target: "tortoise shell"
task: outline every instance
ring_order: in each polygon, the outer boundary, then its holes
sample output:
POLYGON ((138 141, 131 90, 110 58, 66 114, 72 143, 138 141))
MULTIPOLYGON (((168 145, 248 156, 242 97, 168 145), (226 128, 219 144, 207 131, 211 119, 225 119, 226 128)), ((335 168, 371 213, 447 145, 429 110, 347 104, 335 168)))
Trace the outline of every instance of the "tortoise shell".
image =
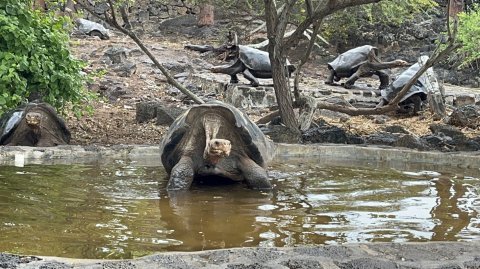
POLYGON ((22 126, 26 126, 25 124, 21 124, 25 119, 26 115, 30 112, 37 112, 46 118, 42 124, 42 128, 53 129, 48 133, 55 133, 57 140, 63 144, 68 144, 70 140, 71 135, 63 119, 58 116, 54 108, 50 105, 46 103, 36 102, 31 102, 26 104, 21 105, 15 109, 3 114, 0 120, 0 145, 7 145, 14 139, 19 142, 18 145, 34 146, 27 142, 25 144, 21 142, 22 138, 18 136, 25 134, 17 129, 22 126))
MULTIPOLYGON (((260 72, 271 72, 272 68, 270 62, 269 54, 268 52, 253 48, 247 46, 239 45, 238 48, 239 49, 238 53, 238 57, 240 60, 248 69, 260 72)), ((290 71, 293 67, 287 59, 286 64, 290 71)))
MULTIPOLYGON (((198 121, 201 117, 207 113, 216 113, 220 115, 230 123, 227 127, 228 132, 234 132, 240 139, 233 147, 237 144, 237 149, 244 151, 245 154, 261 167, 265 167, 267 162, 273 157, 274 146, 273 142, 264 135, 257 125, 252 122, 246 115, 234 106, 217 101, 213 101, 205 104, 197 105, 192 107, 181 115, 172 123, 167 134, 163 138, 160 146, 162 162, 168 174, 179 160, 183 151, 177 148, 184 146, 180 142, 185 136, 191 134, 189 131, 194 122, 198 121)), ((206 144, 202 140, 200 143, 206 144)))
MULTIPOLYGON (((389 102, 395 98, 395 97, 402 89, 413 76, 417 73, 420 68, 420 64, 416 63, 400 74, 386 89, 381 91, 381 95, 385 100, 389 102)), ((415 83, 410 89, 403 97, 400 102, 404 101, 413 95, 419 94, 422 100, 426 100, 427 96, 426 87, 425 89, 426 82, 426 78, 423 74, 415 83)))
POLYGON ((376 47, 369 45, 365 45, 363 46, 357 47, 347 51, 341 54, 335 59, 332 62, 328 63, 329 68, 333 69, 336 72, 337 76, 346 77, 350 76, 352 71, 361 64, 368 60, 368 55, 373 50, 376 56, 378 54, 378 50, 376 47))

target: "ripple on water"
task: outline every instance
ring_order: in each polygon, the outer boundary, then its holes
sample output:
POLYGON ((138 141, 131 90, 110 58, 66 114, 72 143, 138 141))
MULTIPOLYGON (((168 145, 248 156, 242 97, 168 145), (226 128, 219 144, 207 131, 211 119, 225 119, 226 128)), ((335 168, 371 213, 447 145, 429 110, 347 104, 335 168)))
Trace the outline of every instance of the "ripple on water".
POLYGON ((2 167, 0 176, 0 251, 51 256, 62 256, 82 258, 130 258, 160 251, 189 251, 232 247, 265 246, 292 246, 310 244, 337 244, 349 242, 392 242, 450 240, 473 240, 480 235, 479 175, 468 171, 453 175, 446 172, 437 172, 424 169, 417 171, 400 171, 375 167, 327 166, 318 161, 300 162, 289 161, 287 165, 274 163, 268 174, 275 187, 271 193, 248 190, 243 184, 215 185, 195 184, 191 191, 173 194, 164 191, 166 176, 162 167, 146 167, 120 159, 111 166, 87 165, 73 165, 2 167))

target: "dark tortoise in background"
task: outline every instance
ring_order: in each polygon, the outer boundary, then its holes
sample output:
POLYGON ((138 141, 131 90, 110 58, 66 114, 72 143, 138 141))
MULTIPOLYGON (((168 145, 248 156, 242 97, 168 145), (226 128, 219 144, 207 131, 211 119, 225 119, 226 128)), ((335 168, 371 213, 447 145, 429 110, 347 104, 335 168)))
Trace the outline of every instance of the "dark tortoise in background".
MULTIPOLYGON (((246 79, 248 79, 253 87, 259 86, 259 82, 257 78, 263 78, 265 79, 272 78, 272 69, 268 52, 241 45, 234 45, 227 48, 233 56, 233 60, 231 63, 224 65, 211 67, 211 71, 214 73, 221 73, 230 75, 231 77, 230 83, 238 83, 239 81, 237 74, 242 73, 246 79)), ((295 67, 286 60, 286 70, 289 76, 295 71, 295 67)))
POLYGON ((168 132, 164 137, 161 143, 161 161, 169 176, 167 190, 182 190, 189 189, 195 177, 200 176, 217 176, 237 181, 244 181, 251 189, 271 189, 271 184, 268 179, 266 171, 267 162, 274 156, 274 145, 246 115, 231 105, 217 101, 194 106, 178 117, 170 127, 168 132))
MULTIPOLYGON (((423 104, 427 99, 426 78, 424 73, 402 98, 399 104, 400 109, 396 112, 415 114, 423 109, 423 104)), ((411 66, 403 72, 385 89, 381 90, 381 94, 382 98, 378 106, 382 106, 392 101, 408 82, 418 71, 420 69, 420 65, 417 63, 411 66)))
POLYGON ((408 62, 401 60, 397 60, 386 62, 381 62, 378 57, 378 48, 368 45, 364 45, 347 51, 341 54, 331 62, 327 64, 330 73, 325 83, 329 85, 335 85, 334 81, 338 82, 343 78, 347 78, 347 81, 342 85, 349 90, 360 77, 369 77, 376 75, 379 77, 380 83, 379 89, 383 89, 387 87, 389 83, 389 75, 382 70, 396 67, 407 66, 408 62))
POLYGON ((36 102, 30 102, 4 114, 0 119, 0 145, 19 146, 34 146, 43 147, 67 144, 70 142, 71 135, 63 119, 58 116, 54 108, 50 105, 46 103, 36 102))

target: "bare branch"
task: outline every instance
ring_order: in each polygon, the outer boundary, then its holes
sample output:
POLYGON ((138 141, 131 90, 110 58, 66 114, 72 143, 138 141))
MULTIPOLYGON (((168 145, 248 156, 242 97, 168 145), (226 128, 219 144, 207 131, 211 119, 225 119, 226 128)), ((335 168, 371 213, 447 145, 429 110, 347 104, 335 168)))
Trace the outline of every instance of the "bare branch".
POLYGON ((308 60, 315 44, 315 38, 319 31, 321 23, 321 22, 322 21, 318 22, 314 25, 313 32, 311 37, 306 51, 302 58, 301 58, 299 63, 297 65, 294 75, 295 79, 294 80, 294 94, 295 100, 299 100, 300 96, 299 82, 300 80, 300 72, 303 66, 308 60))

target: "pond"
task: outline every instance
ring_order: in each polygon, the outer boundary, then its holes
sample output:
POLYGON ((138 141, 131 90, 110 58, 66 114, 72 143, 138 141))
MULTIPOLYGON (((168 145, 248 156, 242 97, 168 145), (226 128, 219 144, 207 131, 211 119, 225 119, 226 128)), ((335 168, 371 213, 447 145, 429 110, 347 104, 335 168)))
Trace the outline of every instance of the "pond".
POLYGON ((306 164, 301 160, 292 160, 274 163, 269 167, 269 175, 275 187, 272 192, 251 191, 241 184, 197 184, 189 191, 173 195, 165 192, 166 176, 162 167, 118 160, 111 164, 53 165, 0 166, 0 251, 21 254, 83 258, 132 258, 163 251, 191 251, 237 247, 273 246, 278 247, 304 245, 353 243, 361 242, 466 241, 480 238, 480 198, 478 193, 480 186, 480 170, 464 170, 445 172, 383 168, 377 165, 342 166, 311 160, 306 164))

